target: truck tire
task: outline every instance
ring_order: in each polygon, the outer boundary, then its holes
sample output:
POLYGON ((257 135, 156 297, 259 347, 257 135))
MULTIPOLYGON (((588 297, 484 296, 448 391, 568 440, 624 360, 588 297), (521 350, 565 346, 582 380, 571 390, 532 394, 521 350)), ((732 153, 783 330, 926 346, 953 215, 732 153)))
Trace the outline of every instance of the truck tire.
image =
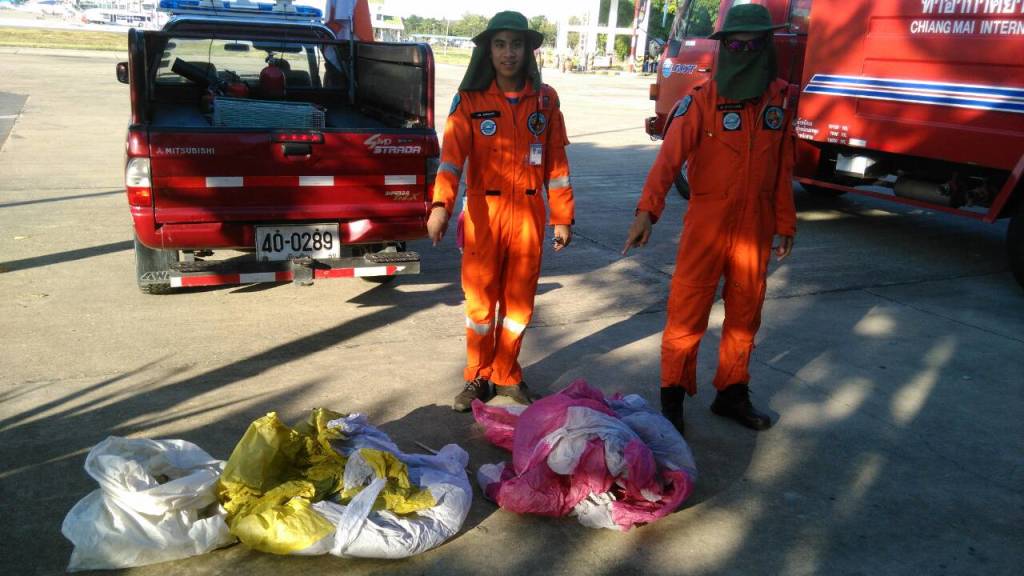
POLYGON ((1007 250, 1010 267, 1019 285, 1024 289, 1024 207, 1018 210, 1016 215, 1012 217, 1008 227, 1006 239, 1007 250))
POLYGON ((801 183, 802 188, 809 193, 830 197, 838 197, 846 194, 846 190, 840 190, 801 183))
POLYGON ((682 198, 689 200, 690 198, 690 188, 687 176, 687 165, 685 162, 680 172, 675 179, 675 188, 682 198))
POLYGON ((136 278, 139 289, 144 293, 153 295, 170 293, 172 289, 170 283, 170 276, 171 266, 178 262, 178 250, 167 250, 153 249, 143 245, 135 236, 134 241, 134 250, 136 262, 136 278))

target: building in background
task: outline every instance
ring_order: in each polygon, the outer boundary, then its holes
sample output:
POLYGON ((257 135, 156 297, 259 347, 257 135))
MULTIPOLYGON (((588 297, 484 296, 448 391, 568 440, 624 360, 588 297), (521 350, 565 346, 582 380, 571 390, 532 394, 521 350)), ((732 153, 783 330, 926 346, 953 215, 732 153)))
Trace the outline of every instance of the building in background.
POLYGON ((404 31, 404 25, 402 19, 394 14, 388 7, 384 0, 370 0, 368 1, 374 38, 376 41, 387 42, 398 42, 403 39, 404 31))

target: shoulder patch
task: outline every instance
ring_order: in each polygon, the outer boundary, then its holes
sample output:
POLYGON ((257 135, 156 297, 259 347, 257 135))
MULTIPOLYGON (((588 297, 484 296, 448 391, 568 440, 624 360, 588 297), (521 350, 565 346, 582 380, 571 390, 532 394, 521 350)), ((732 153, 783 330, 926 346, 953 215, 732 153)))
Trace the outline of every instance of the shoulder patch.
POLYGON ((673 118, 677 118, 685 115, 688 111, 693 99, 692 95, 687 95, 680 101, 676 108, 673 118))
POLYGON ((453 99, 449 113, 449 115, 454 114, 457 110, 461 102, 461 95, 458 93, 456 93, 453 99))

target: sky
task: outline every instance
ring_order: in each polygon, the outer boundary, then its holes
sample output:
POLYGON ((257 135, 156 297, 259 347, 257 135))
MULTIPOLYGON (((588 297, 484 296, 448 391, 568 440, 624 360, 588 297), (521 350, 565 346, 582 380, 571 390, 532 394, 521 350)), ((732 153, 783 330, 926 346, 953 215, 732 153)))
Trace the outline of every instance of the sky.
MULTIPOLYGON (((385 0, 385 5, 392 14, 403 18, 412 15, 425 17, 458 19, 467 12, 489 16, 503 10, 516 10, 529 17, 544 15, 550 20, 556 20, 562 12, 583 13, 593 0, 446 0, 442 1, 416 0, 385 0)), ((296 0, 296 4, 304 4, 323 8, 326 0, 296 0)))
POLYGON ((404 17, 414 14, 419 16, 439 18, 458 18, 467 12, 489 16, 503 10, 516 10, 529 17, 540 15, 544 15, 551 19, 556 17, 570 4, 586 5, 586 2, 559 0, 447 0, 439 2, 432 2, 421 0, 386 0, 386 6, 398 16, 404 17))

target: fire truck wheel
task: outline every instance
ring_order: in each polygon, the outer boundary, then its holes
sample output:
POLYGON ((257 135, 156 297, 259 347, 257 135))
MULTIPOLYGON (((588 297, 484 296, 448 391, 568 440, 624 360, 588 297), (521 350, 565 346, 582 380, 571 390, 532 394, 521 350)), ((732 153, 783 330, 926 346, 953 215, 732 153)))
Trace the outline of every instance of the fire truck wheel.
POLYGON ((136 279, 140 290, 147 294, 166 294, 172 291, 170 283, 170 266, 178 261, 178 250, 161 250, 149 248, 138 241, 137 237, 134 237, 134 249, 136 260, 136 279))
POLYGON ((1024 288, 1024 206, 1012 218, 1008 227, 1006 241, 1010 267, 1018 283, 1024 288))
POLYGON ((830 197, 838 197, 846 194, 846 190, 841 190, 800 183, 804 190, 812 194, 830 197))
POLYGON ((686 174, 687 168, 686 162, 679 174, 675 177, 675 185, 676 189, 682 198, 689 200, 690 196, 690 188, 686 174))

